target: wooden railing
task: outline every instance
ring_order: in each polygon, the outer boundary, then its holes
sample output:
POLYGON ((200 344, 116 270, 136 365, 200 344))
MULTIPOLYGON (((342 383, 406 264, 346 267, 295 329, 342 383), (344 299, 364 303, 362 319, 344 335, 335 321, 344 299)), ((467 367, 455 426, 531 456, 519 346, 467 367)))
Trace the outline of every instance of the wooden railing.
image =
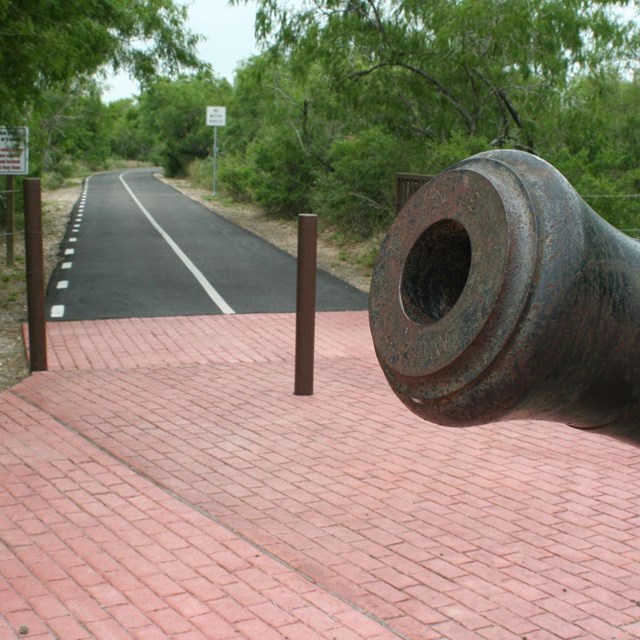
POLYGON ((408 173, 395 173, 396 200, 396 215, 408 201, 421 187, 432 179, 433 175, 428 175, 408 173))

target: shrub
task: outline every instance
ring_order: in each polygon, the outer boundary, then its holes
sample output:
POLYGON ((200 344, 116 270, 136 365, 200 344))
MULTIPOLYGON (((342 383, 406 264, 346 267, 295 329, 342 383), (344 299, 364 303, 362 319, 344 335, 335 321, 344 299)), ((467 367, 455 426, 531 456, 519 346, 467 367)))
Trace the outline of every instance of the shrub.
POLYGON ((187 174, 191 183, 196 187, 205 189, 206 188, 211 189, 212 187, 213 175, 212 170, 212 161, 210 157, 205 159, 195 159, 187 166, 187 174))
MULTIPOLYGON (((253 169, 243 154, 231 154, 223 157, 218 167, 221 189, 236 201, 246 203, 252 201, 251 190, 251 178, 253 173, 253 169)), ((209 168, 211 171, 211 165, 209 162, 209 168)))
POLYGON ((312 209, 330 223, 346 234, 361 238, 370 237, 375 231, 384 227, 391 221, 394 210, 394 192, 393 185, 394 175, 403 165, 403 148, 396 138, 378 128, 373 128, 348 137, 333 144, 328 158, 333 170, 317 176, 311 197, 312 209))
POLYGON ((249 190, 254 201, 262 207, 267 214, 285 217, 293 217, 308 210, 309 204, 308 195, 312 179, 311 163, 298 141, 293 131, 286 127, 273 126, 263 130, 257 139, 248 146, 247 153, 247 165, 244 170, 249 183, 249 190))
POLYGON ((640 173, 639 169, 624 170, 618 166, 617 157, 612 157, 610 162, 606 162, 606 154, 596 157, 593 161, 589 161, 589 152, 583 148, 574 154, 565 148, 557 151, 549 160, 569 181, 576 190, 591 207, 611 224, 634 235, 640 234, 640 196, 640 173))
POLYGON ((478 136, 470 137, 459 132, 454 132, 450 138, 444 141, 430 144, 425 150, 423 165, 423 169, 416 169, 417 172, 431 174, 435 175, 443 171, 452 165, 478 153, 492 149, 491 148, 486 138, 478 136))

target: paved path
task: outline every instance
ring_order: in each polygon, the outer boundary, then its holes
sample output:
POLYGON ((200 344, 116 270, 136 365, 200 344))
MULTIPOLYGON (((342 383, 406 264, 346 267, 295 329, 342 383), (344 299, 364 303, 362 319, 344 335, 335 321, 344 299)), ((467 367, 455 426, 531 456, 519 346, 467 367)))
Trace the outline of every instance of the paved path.
POLYGON ((555 424, 523 422, 457 430, 429 425, 408 414, 388 389, 372 353, 365 312, 336 312, 319 314, 315 396, 293 397, 292 363, 294 316, 288 314, 167 318, 56 323, 49 326, 51 372, 35 374, 0 396, 0 638, 125 638, 342 640, 403 638, 414 640, 623 640, 640 637, 640 458, 636 447, 555 424))
MULTIPOLYGON (((62 259, 50 281, 47 294, 48 319, 56 320, 86 320, 91 319, 276 312, 293 312, 296 308, 296 259, 273 245, 224 218, 154 177, 152 169, 97 173, 85 182, 81 197, 73 210, 68 232, 61 246, 62 259)), ((368 295, 320 269, 317 275, 317 309, 326 311, 366 309, 368 295)))

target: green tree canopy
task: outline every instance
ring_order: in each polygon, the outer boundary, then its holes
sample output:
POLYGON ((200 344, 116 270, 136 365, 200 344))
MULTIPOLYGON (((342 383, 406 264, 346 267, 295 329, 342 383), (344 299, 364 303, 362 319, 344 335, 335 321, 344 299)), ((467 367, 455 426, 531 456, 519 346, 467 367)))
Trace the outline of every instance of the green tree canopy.
POLYGON ((64 86, 52 88, 41 95, 37 109, 33 109, 29 123, 31 128, 30 148, 32 157, 31 168, 62 176, 72 169, 73 163, 78 160, 83 160, 90 168, 100 168, 109 156, 108 131, 106 109, 101 100, 99 87, 95 81, 82 79, 64 86))
POLYGON ((513 144, 531 149, 537 145, 534 116, 545 110, 573 73, 633 60, 638 36, 637 25, 618 18, 613 9, 628 3, 620 0, 315 0, 302 3, 301 9, 277 0, 231 0, 257 3, 256 31, 261 38, 272 43, 274 49, 291 55, 303 71, 311 61, 319 61, 329 74, 335 88, 354 94, 362 91, 362 83, 382 75, 390 90, 405 104, 414 121, 412 126, 439 137, 444 129, 450 132, 452 119, 468 135, 485 135, 498 146, 513 144))
POLYGON ((195 49, 198 38, 184 27, 188 9, 172 0, 0 0, 0 117, 6 124, 51 86, 63 84, 80 76, 91 76, 105 66, 116 70, 125 69, 142 82, 147 81, 159 72, 174 73, 180 68, 200 66, 195 49))
POLYGON ((169 175, 179 175, 184 173, 189 162, 198 158, 205 158, 212 152, 212 129, 206 126, 205 109, 206 105, 225 105, 230 101, 231 85, 224 79, 219 78, 210 72, 202 72, 194 76, 183 76, 173 80, 161 78, 151 83, 140 97, 140 127, 145 136, 153 142, 152 158, 161 164, 169 175))

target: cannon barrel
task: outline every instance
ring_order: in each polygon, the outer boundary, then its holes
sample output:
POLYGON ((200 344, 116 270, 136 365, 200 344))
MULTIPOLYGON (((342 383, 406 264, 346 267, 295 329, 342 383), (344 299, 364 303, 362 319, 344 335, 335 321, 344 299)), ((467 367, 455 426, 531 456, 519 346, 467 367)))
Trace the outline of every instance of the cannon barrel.
POLYGON ((640 244, 612 227, 592 210, 553 166, 536 156, 515 150, 500 150, 475 155, 441 173, 419 190, 400 211, 382 244, 372 277, 369 316, 376 356, 393 391, 412 412, 429 421, 448 426, 469 426, 509 419, 534 419, 555 421, 625 439, 640 440, 640 244))

